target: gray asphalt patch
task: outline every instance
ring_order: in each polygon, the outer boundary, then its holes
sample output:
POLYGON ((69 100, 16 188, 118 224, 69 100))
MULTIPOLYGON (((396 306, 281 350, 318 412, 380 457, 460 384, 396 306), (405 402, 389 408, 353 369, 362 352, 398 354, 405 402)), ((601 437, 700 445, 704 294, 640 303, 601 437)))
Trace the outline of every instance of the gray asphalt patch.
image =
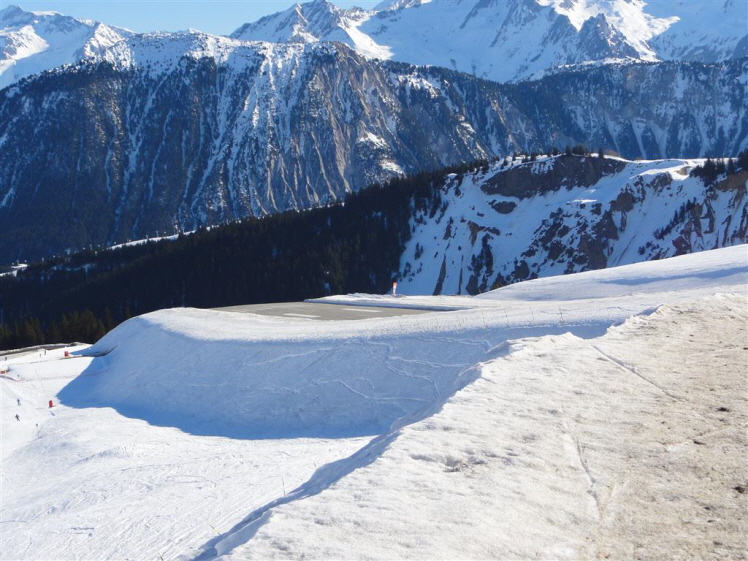
POLYGON ((234 306, 213 309, 220 311, 238 313, 247 313, 278 317, 285 317, 318 321, 357 320, 379 317, 391 317, 407 315, 414 315, 432 312, 434 310, 421 310, 406 308, 358 306, 302 302, 280 303, 234 306))

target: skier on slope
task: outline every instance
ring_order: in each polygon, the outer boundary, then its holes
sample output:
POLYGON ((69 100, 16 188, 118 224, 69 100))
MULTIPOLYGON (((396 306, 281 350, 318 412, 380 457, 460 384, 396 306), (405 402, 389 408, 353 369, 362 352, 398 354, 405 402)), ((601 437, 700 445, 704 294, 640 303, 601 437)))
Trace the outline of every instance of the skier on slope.
POLYGON ((17 405, 20 406, 21 406, 21 403, 20 398, 17 398, 17 405))
POLYGON ((20 417, 17 413, 15 416, 15 417, 17 421, 20 421, 20 417))

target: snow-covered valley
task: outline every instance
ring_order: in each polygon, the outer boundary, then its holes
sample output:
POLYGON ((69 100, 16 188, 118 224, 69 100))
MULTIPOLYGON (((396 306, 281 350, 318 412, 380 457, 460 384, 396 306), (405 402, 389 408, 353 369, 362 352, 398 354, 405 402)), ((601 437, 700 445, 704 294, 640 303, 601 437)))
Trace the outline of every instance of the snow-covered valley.
POLYGON ((745 464, 748 247, 744 245, 663 260, 520 283, 477 297, 394 297, 358 295, 336 297, 336 302, 450 309, 420 315, 327 322, 191 309, 164 310, 129 320, 90 348, 78 348, 66 359, 62 349, 0 359, 2 396, 2 559, 69 559, 352 558, 455 558, 745 556, 747 470, 745 464))

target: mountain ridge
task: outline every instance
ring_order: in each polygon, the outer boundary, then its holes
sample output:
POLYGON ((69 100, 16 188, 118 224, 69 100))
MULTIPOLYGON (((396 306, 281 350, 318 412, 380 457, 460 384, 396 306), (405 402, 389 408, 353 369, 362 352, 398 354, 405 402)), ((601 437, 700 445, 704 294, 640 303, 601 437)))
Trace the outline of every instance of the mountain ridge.
POLYGON ((610 149, 630 158, 693 157, 735 155, 748 144, 748 117, 743 80, 748 72, 748 59, 717 65, 677 63, 600 67, 554 75, 538 81, 504 86, 445 69, 367 60, 342 44, 282 45, 266 43, 249 44, 198 34, 174 34, 175 49, 165 50, 164 36, 140 36, 125 43, 132 59, 117 57, 118 67, 104 61, 55 70, 0 91, 0 208, 3 260, 28 259, 75 248, 172 233, 249 216, 327 204, 370 184, 393 177, 461 162, 578 143, 610 149))
POLYGON ((494 81, 513 82, 542 75, 557 68, 592 62, 687 60, 707 62, 723 61, 748 56, 748 15, 729 0, 711 0, 695 6, 682 3, 652 6, 640 0, 605 0, 594 2, 587 0, 484 0, 471 4, 449 0, 383 2, 370 10, 353 9, 346 11, 325 0, 315 0, 240 26, 231 36, 238 39, 283 42, 343 41, 363 55, 417 64, 427 64, 452 68, 494 81))
MULTIPOLYGON (((641 0, 501 0, 481 0, 473 5, 453 0, 384 2, 370 10, 359 8, 342 9, 326 0, 313 0, 242 25, 229 35, 236 40, 287 43, 343 42, 366 57, 450 68, 498 82, 517 82, 578 64, 645 61, 686 60, 712 63, 748 56, 748 17, 737 3, 726 0, 710 0, 696 4, 646 4, 641 0)), ((24 77, 67 64, 101 56, 126 55, 122 49, 109 49, 137 35, 167 38, 169 34, 150 33, 139 34, 100 22, 78 19, 56 13, 28 12, 12 4, 0 13, 0 87, 6 87, 24 77)))

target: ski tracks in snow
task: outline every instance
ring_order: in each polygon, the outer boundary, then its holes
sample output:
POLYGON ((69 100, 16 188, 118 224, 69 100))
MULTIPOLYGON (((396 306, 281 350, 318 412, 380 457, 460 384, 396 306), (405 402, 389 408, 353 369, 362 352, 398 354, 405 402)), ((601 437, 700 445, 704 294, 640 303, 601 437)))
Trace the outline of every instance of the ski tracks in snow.
POLYGON ((676 396, 664 388, 640 373, 634 368, 627 365, 621 361, 603 351, 598 346, 590 344, 590 347, 603 357, 619 367, 626 372, 634 375, 655 388, 660 392, 677 401, 682 401, 682 399, 676 396))
POLYGON ((237 524, 233 528, 211 540, 200 549, 198 554, 194 557, 194 561, 207 561, 228 554, 237 547, 245 544, 252 539, 260 527, 269 520, 274 508, 315 495, 323 491, 348 474, 375 461, 388 446, 393 441, 397 438, 399 432, 395 431, 375 437, 365 446, 347 458, 342 459, 320 467, 309 480, 286 495, 275 500, 253 511, 243 520, 237 524))

